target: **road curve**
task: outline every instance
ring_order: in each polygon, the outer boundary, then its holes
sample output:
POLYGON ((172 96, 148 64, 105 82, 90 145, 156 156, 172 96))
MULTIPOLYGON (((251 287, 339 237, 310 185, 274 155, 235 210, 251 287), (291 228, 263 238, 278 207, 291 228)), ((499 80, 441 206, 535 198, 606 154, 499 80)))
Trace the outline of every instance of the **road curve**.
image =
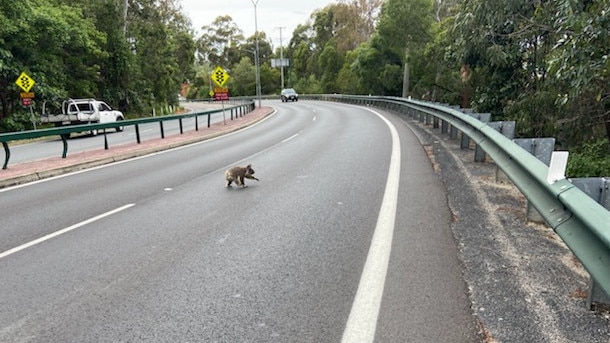
POLYGON ((1 285, 0 341, 107 341, 336 342, 349 335, 346 326, 357 293, 372 291, 366 287, 357 292, 368 260, 388 187, 389 170, 399 168, 394 205, 396 209, 386 274, 379 302, 371 342, 433 341, 470 342, 479 340, 451 228, 451 217, 442 186, 413 133, 396 118, 364 108, 325 103, 276 104, 277 114, 244 131, 162 153, 2 191, 0 196, 11 201, 1 210, 5 225, 0 242, 0 253, 23 247, 0 258, 1 285), (226 166, 252 163, 261 182, 247 180, 249 188, 226 188, 222 179, 226 166), (401 155, 393 154, 395 144, 400 146, 401 155), (392 155, 401 161, 391 168, 392 155))

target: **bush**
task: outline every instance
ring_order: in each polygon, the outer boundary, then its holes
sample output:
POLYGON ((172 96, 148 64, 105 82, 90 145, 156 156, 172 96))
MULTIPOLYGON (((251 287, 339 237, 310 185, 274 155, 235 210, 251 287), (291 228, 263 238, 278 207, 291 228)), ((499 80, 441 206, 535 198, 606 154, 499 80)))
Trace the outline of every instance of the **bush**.
POLYGON ((610 145, 607 139, 600 139, 591 143, 586 143, 570 152, 566 173, 568 177, 572 178, 591 177, 606 177, 610 176, 610 145))
POLYGON ((16 111, 9 116, 0 121, 0 132, 13 132, 17 131, 30 130, 34 128, 32 122, 32 116, 30 112, 22 111, 16 111))

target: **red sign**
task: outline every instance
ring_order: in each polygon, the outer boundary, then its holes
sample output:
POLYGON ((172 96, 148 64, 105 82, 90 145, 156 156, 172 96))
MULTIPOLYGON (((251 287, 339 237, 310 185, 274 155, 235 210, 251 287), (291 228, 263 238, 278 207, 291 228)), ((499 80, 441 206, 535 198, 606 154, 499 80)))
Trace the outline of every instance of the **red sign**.
POLYGON ((22 105, 25 106, 31 106, 32 104, 32 98, 23 98, 21 99, 22 101, 22 105))
POLYGON ((215 101, 228 101, 229 99, 229 93, 227 92, 216 92, 215 94, 214 92, 214 97, 215 101))

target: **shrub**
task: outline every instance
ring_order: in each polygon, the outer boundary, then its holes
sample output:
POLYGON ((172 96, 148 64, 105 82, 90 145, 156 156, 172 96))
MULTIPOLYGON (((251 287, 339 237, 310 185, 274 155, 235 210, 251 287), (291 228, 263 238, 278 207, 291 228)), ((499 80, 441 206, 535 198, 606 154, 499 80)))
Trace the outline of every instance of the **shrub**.
POLYGON ((598 139, 597 141, 590 143, 585 143, 579 147, 570 152, 566 173, 568 177, 574 178, 577 177, 606 177, 610 176, 610 145, 607 139, 598 139))

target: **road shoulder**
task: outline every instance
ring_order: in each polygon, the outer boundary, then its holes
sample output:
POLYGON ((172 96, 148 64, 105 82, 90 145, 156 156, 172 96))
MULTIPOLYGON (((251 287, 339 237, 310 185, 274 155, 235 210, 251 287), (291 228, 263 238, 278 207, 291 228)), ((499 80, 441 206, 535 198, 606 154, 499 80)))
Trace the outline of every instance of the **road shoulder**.
POLYGON ((448 201, 454 216, 452 227, 465 268, 464 277, 469 287, 473 310, 487 342, 576 342, 607 343, 610 339, 609 315, 590 311, 585 307, 589 276, 576 258, 549 226, 538 223, 527 223, 525 219, 527 201, 511 183, 496 183, 496 166, 493 162, 475 163, 473 147, 461 150, 459 140, 452 140, 437 130, 406 117, 402 117, 404 122, 417 133, 434 166, 444 183, 448 193, 448 201))

